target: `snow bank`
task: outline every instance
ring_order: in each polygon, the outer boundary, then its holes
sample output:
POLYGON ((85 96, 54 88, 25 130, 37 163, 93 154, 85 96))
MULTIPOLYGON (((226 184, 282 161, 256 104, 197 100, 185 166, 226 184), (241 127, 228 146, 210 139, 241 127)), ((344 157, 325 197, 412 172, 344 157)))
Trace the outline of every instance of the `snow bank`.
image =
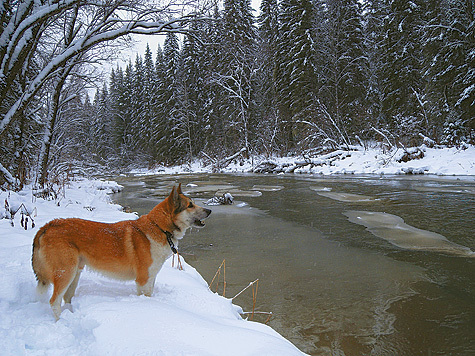
POLYGON ((395 149, 385 152, 378 148, 365 149, 361 147, 353 151, 336 151, 323 156, 309 159, 301 157, 292 159, 282 158, 271 160, 277 168, 281 167, 281 171, 285 172, 319 174, 327 175, 338 174, 382 174, 387 175, 410 174, 453 175, 475 175, 475 146, 469 146, 463 150, 452 148, 430 148, 423 146, 406 150, 400 149, 395 149), (412 159, 406 162, 403 159, 406 154, 417 150, 422 153, 423 157, 419 159, 412 159))
POLYGON ((268 326, 244 320, 239 316, 240 308, 227 299, 211 292, 206 283, 194 268, 184 262, 184 271, 173 268, 169 259, 158 275, 154 295, 150 298, 135 295, 136 288, 134 282, 122 282, 111 280, 88 271, 83 272, 72 306, 73 311, 64 310, 59 321, 55 323, 47 300, 39 301, 35 293, 36 281, 30 264, 32 240, 37 229, 53 218, 62 217, 78 217, 106 222, 134 218, 133 214, 123 213, 120 206, 109 203, 108 193, 122 189, 116 183, 82 180, 70 184, 55 200, 47 201, 34 197, 32 190, 26 189, 19 194, 0 192, 0 200, 2 204, 6 199, 16 206, 22 203, 31 211, 36 227, 25 230, 20 224, 20 211, 14 217, 14 228, 7 218, 0 219, 0 352, 5 355, 267 355, 302 355, 299 350, 268 326))
MULTIPOLYGON (((295 157, 274 157, 270 158, 258 157, 245 161, 237 159, 226 167, 218 170, 223 173, 240 173, 245 172, 268 173, 297 173, 331 175, 336 174, 376 174, 380 175, 419 174, 440 175, 438 176, 456 175, 460 176, 475 175, 475 146, 467 146, 463 149, 451 148, 430 148, 423 145, 419 147, 404 150, 400 148, 384 151, 379 148, 352 147, 352 151, 339 150, 319 156, 310 158, 301 156, 295 157), (407 152, 415 152, 424 154, 421 159, 412 159, 404 163, 403 159, 407 152)), ((213 166, 207 166, 197 161, 192 164, 172 167, 163 167, 153 170, 136 170, 131 173, 137 174, 152 174, 203 173, 210 173, 214 171, 213 166)))

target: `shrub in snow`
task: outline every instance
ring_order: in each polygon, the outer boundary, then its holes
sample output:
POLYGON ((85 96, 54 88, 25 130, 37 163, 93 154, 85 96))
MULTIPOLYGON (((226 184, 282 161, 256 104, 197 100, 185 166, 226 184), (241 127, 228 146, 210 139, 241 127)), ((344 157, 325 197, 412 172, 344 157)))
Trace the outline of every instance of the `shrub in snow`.
POLYGON ((450 147, 460 147, 463 143, 467 141, 467 129, 465 125, 465 121, 459 117, 457 118, 450 118, 445 122, 444 127, 442 144, 446 145, 450 147))

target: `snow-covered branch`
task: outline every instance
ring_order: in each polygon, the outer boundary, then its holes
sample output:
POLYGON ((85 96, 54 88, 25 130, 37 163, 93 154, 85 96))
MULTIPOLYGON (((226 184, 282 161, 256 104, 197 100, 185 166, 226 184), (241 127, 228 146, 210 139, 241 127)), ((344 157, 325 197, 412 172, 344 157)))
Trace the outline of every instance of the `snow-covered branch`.
MULTIPOLYGON (((20 118, 30 120, 30 115, 25 115, 45 84, 84 62, 92 63, 101 52, 96 50, 117 39, 132 34, 157 34, 171 32, 186 32, 189 22, 199 20, 199 16, 192 12, 195 7, 191 6, 195 1, 170 0, 153 4, 144 0, 62 0, 51 2, 40 2, 33 0, 20 0, 2 13, 4 19, 0 39, 0 98, 10 98, 0 101, 0 138, 5 139, 11 125, 20 118)), ((6 159, 0 171, 0 179, 13 184, 6 159)))
MULTIPOLYGON (((0 121, 0 138, 15 117, 16 113, 24 109, 49 77, 59 68, 63 66, 72 58, 76 56, 80 53, 85 53, 99 44, 114 40, 120 37, 132 34, 155 34, 167 32, 184 32, 191 17, 185 15, 179 18, 152 21, 147 19, 139 20, 129 19, 122 19, 119 27, 111 27, 110 18, 93 25, 85 32, 62 51, 54 56, 37 74, 31 81, 22 94, 10 108, 0 121)), ((154 11, 146 10, 147 14, 156 16, 161 15, 154 11)), ((51 16, 57 12, 50 9, 48 13, 51 16)), ((143 18, 140 12, 135 18, 143 18)), ((165 9, 164 11, 163 17, 169 14, 165 9)), ((2 66, 9 62, 3 61, 2 66)), ((34 22, 31 19, 28 23, 34 22)), ((115 25, 119 21, 114 21, 115 25)), ((71 4, 75 3, 70 0, 71 4)), ((57 10, 57 6, 53 8, 57 10)))

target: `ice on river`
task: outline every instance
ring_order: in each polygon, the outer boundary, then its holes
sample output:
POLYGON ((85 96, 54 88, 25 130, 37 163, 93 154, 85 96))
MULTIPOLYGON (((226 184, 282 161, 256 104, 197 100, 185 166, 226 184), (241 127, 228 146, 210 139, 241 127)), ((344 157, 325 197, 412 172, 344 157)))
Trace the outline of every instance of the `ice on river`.
POLYGON ((282 190, 285 187, 278 185, 254 185, 252 189, 251 190, 263 191, 268 192, 273 192, 282 190))
POLYGON ((475 187, 469 186, 435 186, 437 187, 431 186, 417 186, 416 185, 415 190, 425 192, 431 192, 446 193, 450 194, 454 193, 459 194, 474 194, 475 196, 475 187))
POLYGON ((443 235, 414 227, 405 223, 401 217, 383 212, 357 211, 347 211, 342 214, 348 217, 349 221, 366 227, 366 229, 376 236, 384 239, 396 246, 406 249, 438 252, 455 255, 475 258, 475 252, 472 252, 469 248, 450 241, 443 235))
POLYGON ((356 194, 339 192, 323 191, 317 191, 317 194, 331 199, 343 202, 356 203, 366 202, 370 202, 378 200, 370 196, 356 194))

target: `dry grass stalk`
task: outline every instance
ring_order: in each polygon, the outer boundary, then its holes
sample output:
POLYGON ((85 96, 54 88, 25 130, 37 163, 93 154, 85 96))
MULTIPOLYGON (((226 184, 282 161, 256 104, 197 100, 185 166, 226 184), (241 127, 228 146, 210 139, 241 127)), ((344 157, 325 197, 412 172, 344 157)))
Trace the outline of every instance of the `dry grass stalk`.
POLYGON ((249 285, 247 286, 238 293, 232 298, 231 299, 232 301, 240 295, 246 290, 250 287, 252 286, 260 280, 258 279, 257 279, 254 281, 249 283, 249 285))
MULTIPOLYGON (((179 253, 178 252, 176 253, 177 257, 177 269, 182 270, 184 270, 181 262, 179 253)), ((176 254, 173 254, 172 263, 172 267, 174 267, 175 255, 176 254)))
POLYGON ((217 276, 216 289, 216 293, 218 292, 219 282, 221 273, 221 269, 223 269, 223 297, 225 297, 226 287, 226 266, 225 259, 223 259, 223 261, 219 267, 212 280, 210 284, 209 285, 210 290, 211 290, 213 283, 217 276))
MULTIPOLYGON (((273 312, 261 312, 255 310, 257 299, 258 289, 258 285, 259 279, 256 279, 248 285, 233 297, 231 298, 231 302, 245 291, 251 287, 252 287, 253 303, 252 312, 245 312, 241 313, 244 315, 251 314, 250 320, 253 320, 255 314, 266 315, 268 316, 264 323, 267 324, 273 316, 273 312)), ((221 270, 223 270, 223 297, 225 297, 226 285, 226 265, 225 258, 218 268, 212 280, 209 285, 209 289, 212 290, 213 284, 216 279, 216 293, 218 292, 219 282, 220 282, 221 270)))
POLYGON ((258 288, 258 284, 259 280, 257 278, 256 283, 254 288, 254 283, 252 286, 253 304, 251 318, 251 320, 253 320, 255 308, 257 297, 258 288))
POLYGON ((264 324, 267 324, 270 320, 272 318, 273 314, 272 312, 264 312, 258 311, 254 311, 252 312, 242 312, 243 315, 253 314, 262 315, 266 315, 268 316, 264 324))

